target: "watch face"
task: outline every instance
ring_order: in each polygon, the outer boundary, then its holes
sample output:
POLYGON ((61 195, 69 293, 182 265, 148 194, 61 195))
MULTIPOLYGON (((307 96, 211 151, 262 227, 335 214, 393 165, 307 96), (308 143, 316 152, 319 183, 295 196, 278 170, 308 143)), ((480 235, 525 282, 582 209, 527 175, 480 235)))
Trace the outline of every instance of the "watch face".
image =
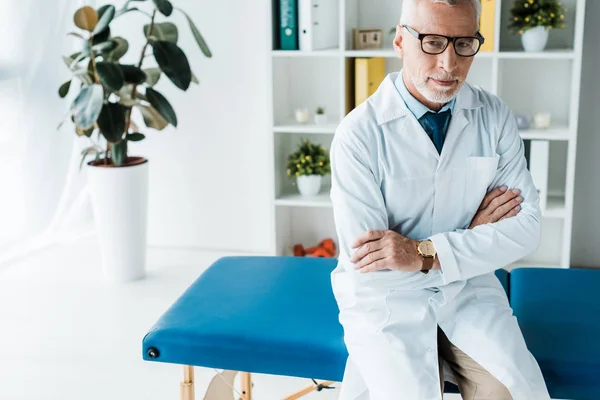
POLYGON ((418 248, 422 255, 430 257, 433 257, 436 253, 435 249, 432 242, 428 240, 426 241, 420 242, 418 248))

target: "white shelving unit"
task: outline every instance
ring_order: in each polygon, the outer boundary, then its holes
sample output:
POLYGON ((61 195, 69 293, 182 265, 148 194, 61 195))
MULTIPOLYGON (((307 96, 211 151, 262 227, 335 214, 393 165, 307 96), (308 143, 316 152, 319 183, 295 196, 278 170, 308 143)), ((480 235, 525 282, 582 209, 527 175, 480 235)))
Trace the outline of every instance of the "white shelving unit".
MULTIPOLYGON (((346 98, 346 89, 354 58, 381 57, 386 58, 386 72, 399 71, 403 64, 392 48, 393 35, 386 33, 397 24, 401 10, 402 0, 337 0, 339 8, 339 48, 307 52, 273 49, 269 55, 273 78, 271 92, 272 120, 273 204, 273 232, 272 255, 289 255, 294 244, 313 246, 329 236, 337 242, 331 202, 329 197, 330 177, 325 177, 321 193, 313 198, 302 198, 286 176, 286 158, 305 137, 329 148, 338 123, 352 109, 346 98), (351 50, 351 34, 353 28, 381 28, 384 33, 384 48, 375 50, 351 50), (320 105, 326 108, 329 120, 327 125, 297 124, 292 116, 296 108, 308 108, 311 113, 320 105)), ((519 36, 510 34, 507 29, 512 0, 496 0, 496 13, 494 51, 477 53, 467 80, 501 97, 516 114, 532 114, 539 111, 551 112, 553 125, 548 129, 521 131, 523 140, 550 140, 549 196, 546 208, 543 212, 543 228, 542 243, 537 251, 509 268, 521 265, 569 268, 570 261, 575 163, 577 140, 585 0, 562 0, 563 5, 569 9, 565 16, 566 29, 551 31, 546 51, 531 53, 522 51, 519 36)), ((277 15, 272 12, 273 28, 272 43, 275 43, 277 15)), ((277 0, 272 0, 273 10, 277 0)))

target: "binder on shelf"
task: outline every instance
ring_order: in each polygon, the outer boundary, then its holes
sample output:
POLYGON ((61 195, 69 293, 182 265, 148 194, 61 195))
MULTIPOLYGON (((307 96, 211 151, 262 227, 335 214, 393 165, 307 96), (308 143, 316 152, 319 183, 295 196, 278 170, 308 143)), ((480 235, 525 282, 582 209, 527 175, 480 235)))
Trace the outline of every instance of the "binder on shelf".
POLYGON ((548 198, 548 182, 549 160, 550 142, 546 140, 531 140, 529 147, 529 161, 528 165, 532 178, 534 184, 538 192, 540 199, 540 206, 541 210, 546 210, 548 198))
POLYGON ((297 0, 279 0, 279 42, 281 50, 298 50, 298 15, 297 0))
POLYGON ((479 51, 486 52, 492 52, 494 49, 495 18, 496 8, 496 0, 481 0, 481 4, 482 6, 481 10, 480 23, 480 32, 485 39, 484 43, 479 51))
POLYGON ((355 107, 359 105, 375 92, 385 77, 385 58, 379 57, 374 58, 355 58, 355 107))
POLYGON ((338 0, 298 0, 299 49, 302 51, 310 51, 334 48, 339 48, 339 34, 338 23, 339 19, 338 12, 338 0))

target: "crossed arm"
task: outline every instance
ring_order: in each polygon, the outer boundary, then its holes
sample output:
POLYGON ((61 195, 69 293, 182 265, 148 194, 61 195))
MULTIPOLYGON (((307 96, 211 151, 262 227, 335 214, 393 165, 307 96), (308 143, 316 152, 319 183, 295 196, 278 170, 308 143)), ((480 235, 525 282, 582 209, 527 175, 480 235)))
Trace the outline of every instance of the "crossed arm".
MULTIPOLYGON (((497 148, 500 157, 497 174, 491 186, 496 188, 487 194, 468 229, 435 234, 429 238, 434 244, 438 255, 434 264, 434 269, 440 269, 445 283, 467 279, 499 269, 529 254, 538 247, 541 233, 541 216, 538 196, 526 166, 523 144, 511 113, 507 112, 497 148), (521 190, 506 190, 507 187, 521 190)), ((388 269, 409 272, 421 270, 422 260, 416 249, 416 241, 389 230, 383 197, 373 174, 373 161, 366 147, 352 132, 340 131, 335 135, 331 148, 332 180, 331 195, 340 245, 340 257, 348 268, 354 268, 367 273, 382 269, 388 269)))

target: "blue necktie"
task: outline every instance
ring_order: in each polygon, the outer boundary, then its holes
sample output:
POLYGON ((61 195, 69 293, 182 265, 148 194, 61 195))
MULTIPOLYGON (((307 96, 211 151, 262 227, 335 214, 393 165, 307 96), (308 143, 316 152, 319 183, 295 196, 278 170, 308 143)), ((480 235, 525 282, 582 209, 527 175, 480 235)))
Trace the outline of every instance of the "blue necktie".
POLYGON ((451 116, 451 112, 449 108, 448 110, 438 113, 434 113, 430 111, 423 115, 419 120, 419 122, 431 139, 439 154, 441 154, 443 143, 444 143, 445 135, 451 116))

